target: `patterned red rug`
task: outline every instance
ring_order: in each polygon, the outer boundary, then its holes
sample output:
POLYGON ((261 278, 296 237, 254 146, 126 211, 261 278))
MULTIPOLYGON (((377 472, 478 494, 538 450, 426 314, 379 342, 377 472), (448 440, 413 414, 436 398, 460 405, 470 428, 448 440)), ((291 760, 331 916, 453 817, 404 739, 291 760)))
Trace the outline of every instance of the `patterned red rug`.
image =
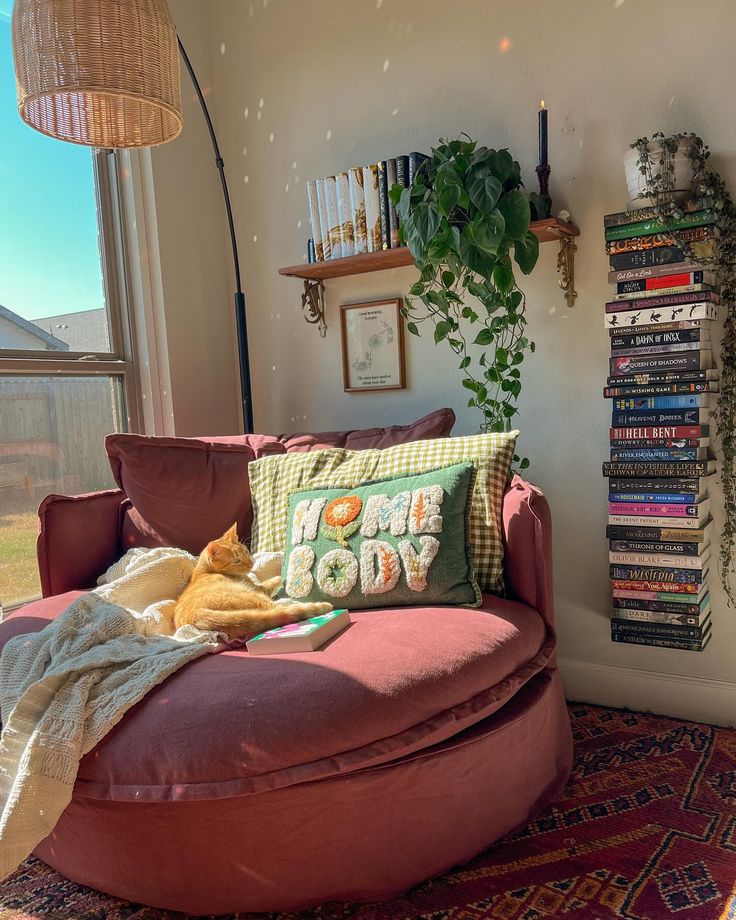
MULTIPOLYGON (((576 764, 563 798, 518 835, 498 843, 474 861, 409 892, 403 899, 372 905, 329 904, 300 914, 260 915, 261 920, 340 920, 403 920, 416 917, 425 920, 539 920, 562 917, 568 920, 657 920, 674 917, 684 920, 736 920, 736 730, 592 706, 574 705, 570 708, 576 744, 576 764)), ((0 889, 0 920, 174 920, 183 916, 122 902, 68 882, 36 859, 29 859, 0 889)))

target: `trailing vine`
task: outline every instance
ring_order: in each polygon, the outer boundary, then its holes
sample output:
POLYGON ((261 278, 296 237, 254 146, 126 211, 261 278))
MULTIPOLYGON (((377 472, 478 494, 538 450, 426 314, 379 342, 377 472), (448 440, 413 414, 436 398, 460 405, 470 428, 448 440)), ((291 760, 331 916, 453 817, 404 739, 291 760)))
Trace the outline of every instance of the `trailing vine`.
POLYGON ((683 250, 688 258, 713 271, 719 285, 721 305, 725 307, 724 327, 720 355, 720 391, 713 415, 716 422, 722 453, 721 477, 724 495, 725 519, 719 554, 719 566, 722 583, 730 606, 736 606, 736 593, 731 580, 736 570, 736 413, 736 207, 723 179, 710 163, 710 150, 700 137, 692 133, 667 136, 658 131, 652 138, 640 138, 630 146, 638 152, 637 164, 647 188, 639 197, 651 197, 665 232, 671 237, 674 245, 683 250), (681 146, 685 149, 692 168, 693 191, 697 197, 706 199, 715 212, 716 239, 713 247, 690 241, 672 225, 672 221, 682 216, 682 208, 674 196, 675 154, 681 146))
MULTIPOLYGON (((539 242, 529 227, 531 216, 529 200, 523 191, 519 165, 507 150, 488 149, 467 138, 441 142, 417 170, 410 188, 395 185, 389 194, 398 211, 400 240, 410 248, 421 278, 412 286, 402 308, 410 334, 419 335, 422 324, 429 323, 436 344, 445 342, 459 360, 463 387, 469 391, 468 406, 480 410, 482 432, 510 431, 522 387, 520 365, 535 346, 526 336, 525 296, 516 284, 513 261, 525 275, 533 270, 539 255, 539 242)), ((515 457, 520 469, 525 469, 530 461, 515 457)))

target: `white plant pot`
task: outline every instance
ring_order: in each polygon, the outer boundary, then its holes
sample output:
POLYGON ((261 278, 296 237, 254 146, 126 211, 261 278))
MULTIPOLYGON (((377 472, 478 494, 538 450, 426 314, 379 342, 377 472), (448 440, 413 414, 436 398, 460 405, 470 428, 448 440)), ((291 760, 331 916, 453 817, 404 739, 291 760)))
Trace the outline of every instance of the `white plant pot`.
MULTIPOLYGON (((646 191, 646 178, 640 171, 638 163, 639 153, 636 148, 628 150, 623 159, 629 198, 629 209, 634 210, 653 206, 654 202, 651 197, 637 197, 646 191)), ((693 184, 692 167, 687 154, 687 140, 683 138, 673 158, 674 166, 674 187, 672 194, 673 200, 683 200, 693 195, 693 184)), ((653 157, 652 172, 655 177, 661 172, 660 160, 662 148, 660 142, 654 141, 647 146, 653 157)))

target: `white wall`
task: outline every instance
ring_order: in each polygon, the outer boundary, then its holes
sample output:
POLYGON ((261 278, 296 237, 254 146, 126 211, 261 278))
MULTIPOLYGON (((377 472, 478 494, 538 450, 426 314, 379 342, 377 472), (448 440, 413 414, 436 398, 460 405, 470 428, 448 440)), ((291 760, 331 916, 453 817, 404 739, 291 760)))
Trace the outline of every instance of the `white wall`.
MULTIPOLYGON (((329 333, 324 341, 300 319, 300 282, 278 277, 277 268, 304 260, 309 227, 305 180, 414 149, 425 150, 439 137, 465 132, 491 146, 508 146, 520 161, 530 189, 535 187, 536 109, 542 96, 550 109, 551 189, 556 210, 568 207, 581 229, 576 269, 577 307, 569 311, 557 286, 554 243, 545 245, 533 277, 524 281, 537 353, 525 367, 525 388, 521 402, 521 450, 533 460, 530 475, 549 496, 555 527, 555 569, 561 654, 571 696, 730 721, 736 613, 727 610, 714 573, 714 641, 703 655, 613 644, 609 639, 605 485, 599 467, 607 452, 608 406, 601 397, 608 357, 601 307, 608 293, 601 216, 626 206, 626 193, 621 158, 630 140, 655 131, 695 130, 712 145, 716 165, 736 184, 736 132, 727 90, 736 78, 736 60, 728 37, 736 33, 736 6, 729 0, 710 0, 706 11, 689 0, 497 0, 493 4, 467 0, 318 0, 210 0, 211 32, 217 123, 231 178, 248 295, 257 429, 264 431, 325 429, 407 421, 437 406, 452 405, 458 414, 457 432, 472 432, 478 420, 467 409, 454 362, 428 339, 407 341, 408 389, 402 393, 349 395, 342 392, 338 304, 404 293, 415 277, 410 268, 327 283, 329 333), (661 673, 658 697, 645 679, 647 671, 661 673), (687 677, 712 679, 692 695, 687 677)), ((228 342, 213 338, 211 345, 227 360, 228 342)), ((202 355, 202 341, 190 343, 195 354, 202 355)))
MULTIPOLYGON (((219 433, 233 433, 241 430, 238 398, 233 325, 234 312, 230 254, 224 233, 225 213, 220 185, 206 124, 188 75, 182 67, 183 131, 177 139, 152 151, 155 217, 158 228, 158 241, 175 432, 180 436, 219 433)), ((210 29, 207 4, 190 0, 170 0, 170 7, 179 32, 210 105, 214 105, 210 29)))

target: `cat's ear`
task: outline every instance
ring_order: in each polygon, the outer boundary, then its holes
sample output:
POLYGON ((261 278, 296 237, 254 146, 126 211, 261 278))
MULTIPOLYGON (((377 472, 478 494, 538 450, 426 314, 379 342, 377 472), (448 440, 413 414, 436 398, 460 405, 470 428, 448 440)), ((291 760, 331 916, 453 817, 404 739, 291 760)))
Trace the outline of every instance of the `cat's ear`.
POLYGON ((222 538, 231 542, 239 542, 237 530, 237 521, 227 530, 222 538))

